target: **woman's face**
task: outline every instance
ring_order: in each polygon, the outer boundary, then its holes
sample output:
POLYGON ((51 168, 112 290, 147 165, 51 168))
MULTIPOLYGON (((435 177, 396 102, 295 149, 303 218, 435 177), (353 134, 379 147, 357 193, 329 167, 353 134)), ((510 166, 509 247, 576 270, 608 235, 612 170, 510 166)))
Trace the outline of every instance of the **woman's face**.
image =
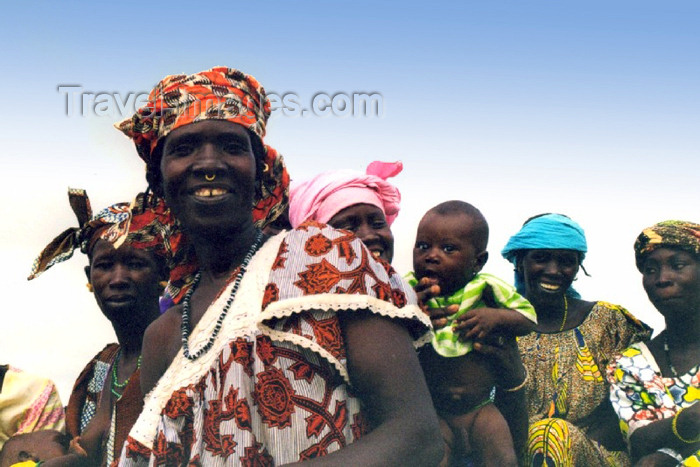
POLYGON ((92 285, 97 303, 107 318, 111 321, 120 321, 125 322, 136 321, 140 318, 147 318, 155 311, 157 316, 159 294, 163 291, 159 284, 162 279, 163 272, 151 252, 124 244, 116 250, 110 242, 103 240, 98 240, 92 249, 90 265, 86 269, 89 281, 92 285))
POLYGON ((175 129, 165 139, 161 164, 163 189, 167 203, 188 232, 199 234, 209 234, 218 238, 225 237, 232 232, 240 231, 252 224, 252 211, 256 172, 256 165, 249 134, 243 126, 223 120, 206 120, 175 129))
POLYGON ((344 209, 335 214, 328 222, 332 227, 351 231, 359 238, 360 238, 375 257, 379 257, 390 263, 393 259, 394 239, 393 235, 382 210, 376 206, 368 204, 355 204, 344 209))
POLYGON ((579 268, 579 254, 576 250, 558 249, 535 249, 526 251, 518 267, 518 271, 521 275, 526 288, 526 297, 532 301, 560 301, 563 296, 575 278, 579 268))
POLYGON ((700 258, 682 250, 662 247, 657 249, 646 255, 641 266, 644 288, 652 304, 663 314, 693 310, 694 313, 700 306, 700 258))

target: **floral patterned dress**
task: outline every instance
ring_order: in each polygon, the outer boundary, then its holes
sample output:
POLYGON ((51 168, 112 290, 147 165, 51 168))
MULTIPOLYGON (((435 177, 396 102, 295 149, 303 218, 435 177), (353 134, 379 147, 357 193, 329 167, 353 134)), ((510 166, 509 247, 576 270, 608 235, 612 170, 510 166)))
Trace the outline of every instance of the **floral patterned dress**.
POLYGON ((528 409, 530 426, 528 444, 528 465, 547 465, 565 466, 576 465, 603 465, 620 466, 629 465, 629 458, 625 452, 610 452, 587 436, 587 431, 596 417, 596 410, 608 398, 609 388, 600 369, 605 369, 611 358, 632 343, 649 338, 650 329, 622 307, 604 302, 597 302, 583 322, 575 328, 555 333, 535 333, 519 338, 518 342, 523 362, 531 378, 527 387, 528 409))
MULTIPOLYGON (((254 465, 258 466, 284 464, 322 456, 342 448, 361 437, 368 429, 366 419, 350 385, 344 343, 336 311, 365 310, 399 320, 407 326, 417 345, 429 341, 429 321, 416 304, 415 294, 387 263, 375 260, 359 239, 349 233, 308 222, 296 230, 281 233, 267 241, 252 260, 212 349, 193 362, 183 357, 181 350, 154 389, 146 397, 144 409, 125 444, 120 465, 254 465)), ((198 349, 207 341, 230 292, 230 283, 204 315, 190 336, 190 348, 198 349)))
MULTIPOLYGON (((647 346, 643 343, 637 343, 625 350, 607 369, 607 375, 611 385, 611 401, 620 421, 620 427, 628 439, 635 430, 658 420, 674 417, 682 409, 697 403, 700 399, 700 363, 687 372, 677 377, 663 377, 657 363, 647 346)), ((682 465, 700 465, 700 451, 684 460, 682 465)))

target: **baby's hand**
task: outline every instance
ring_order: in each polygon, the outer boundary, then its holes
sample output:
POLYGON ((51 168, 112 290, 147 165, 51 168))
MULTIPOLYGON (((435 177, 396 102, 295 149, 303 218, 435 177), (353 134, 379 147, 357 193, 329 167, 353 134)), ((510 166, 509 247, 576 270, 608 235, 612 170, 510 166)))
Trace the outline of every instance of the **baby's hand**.
POLYGON ((483 341, 488 338, 495 338, 494 334, 498 329, 501 323, 503 310, 499 306, 495 299, 491 286, 487 284, 482 293, 481 301, 487 306, 470 310, 462 316, 457 319, 457 323, 454 327, 462 341, 471 340, 483 341))
POLYGON ((454 328, 460 336, 460 340, 476 340, 483 341, 494 336, 498 329, 501 322, 501 312, 505 310, 490 308, 478 308, 469 311, 462 317, 458 318, 458 323, 454 328))
POLYGON ((445 308, 429 308, 426 303, 432 298, 440 295, 440 288, 435 279, 423 277, 414 288, 422 310, 430 317, 433 327, 437 329, 443 327, 447 324, 447 317, 457 312, 459 307, 455 304, 445 308))

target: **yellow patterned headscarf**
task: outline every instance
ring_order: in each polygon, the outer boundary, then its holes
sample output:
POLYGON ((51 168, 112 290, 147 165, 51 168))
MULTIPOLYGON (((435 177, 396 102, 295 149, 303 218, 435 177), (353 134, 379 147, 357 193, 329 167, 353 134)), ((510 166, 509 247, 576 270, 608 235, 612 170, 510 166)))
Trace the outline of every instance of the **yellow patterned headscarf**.
POLYGON ((666 220, 658 223, 643 230, 637 238, 634 245, 636 264, 640 271, 644 256, 658 248, 663 247, 681 249, 692 253, 696 255, 700 255, 700 225, 695 223, 677 220, 666 220))

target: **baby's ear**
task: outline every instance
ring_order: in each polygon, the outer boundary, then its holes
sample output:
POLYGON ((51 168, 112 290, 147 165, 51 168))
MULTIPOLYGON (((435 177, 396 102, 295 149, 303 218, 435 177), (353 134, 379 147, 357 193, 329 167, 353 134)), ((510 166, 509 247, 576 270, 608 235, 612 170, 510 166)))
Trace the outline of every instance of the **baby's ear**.
POLYGON ((487 261, 489 256, 488 251, 483 251, 476 255, 475 261, 476 263, 475 272, 480 272, 482 268, 483 268, 487 261))

